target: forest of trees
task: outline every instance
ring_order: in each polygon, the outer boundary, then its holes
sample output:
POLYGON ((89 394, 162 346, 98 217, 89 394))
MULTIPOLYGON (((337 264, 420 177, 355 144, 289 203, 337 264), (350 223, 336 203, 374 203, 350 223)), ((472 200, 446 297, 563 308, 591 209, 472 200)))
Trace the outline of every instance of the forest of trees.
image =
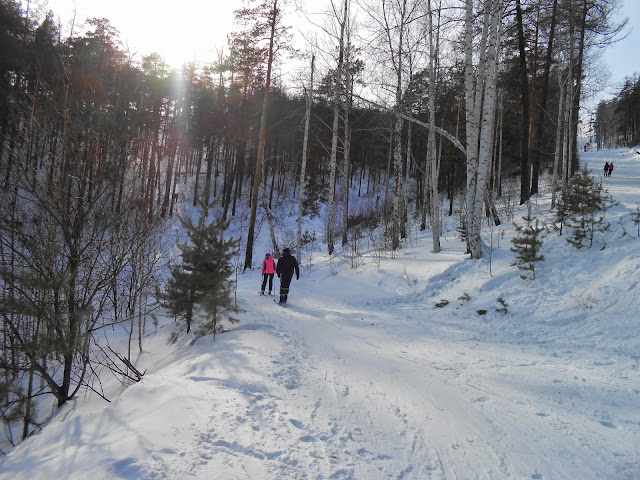
MULTIPOLYGON (((3 450, 38 429, 52 413, 46 399, 53 398, 53 408, 61 406, 86 387, 101 393, 99 375, 102 368, 118 371, 130 382, 140 378, 130 359, 134 343, 142 350, 142 337, 155 293, 164 286, 170 266, 163 254, 167 245, 175 244, 166 227, 179 209, 215 202, 220 221, 241 223, 244 269, 252 268, 256 216, 267 220, 274 253, 282 246, 298 246, 315 235, 333 255, 337 238, 345 250, 364 227, 381 231, 385 250, 400 249, 411 223, 433 231, 433 251, 440 251, 441 217, 457 215, 471 258, 482 258, 481 224, 487 218, 500 222, 494 204, 506 179, 518 179, 520 204, 538 192, 541 173, 549 172, 560 191, 578 169, 577 136, 585 78, 597 50, 616 37, 623 25, 610 23, 619 0, 333 0, 321 26, 322 38, 296 51, 286 21, 288 4, 282 0, 254 0, 237 12, 227 51, 209 64, 188 64, 173 70, 156 54, 131 59, 108 19, 88 19, 84 31, 64 37, 52 14, 27 13, 17 0, 0 0, 0 316, 0 414, 4 422, 3 450), (277 232, 283 204, 298 204, 298 234, 277 232), (275 72, 294 61, 309 65, 300 89, 275 72), (116 327, 129 333, 129 355, 116 354, 108 345, 108 334, 116 327), (302 233, 301 218, 322 215, 326 231, 302 233), (350 211, 354 198, 369 199, 350 211)), ((606 142, 638 142, 637 79, 613 106, 604 106, 613 122, 606 142)))
POLYGON ((595 120, 598 130, 599 148, 633 147, 640 144, 640 77, 636 74, 631 78, 627 78, 620 92, 612 99, 608 101, 601 101, 597 108, 595 120))

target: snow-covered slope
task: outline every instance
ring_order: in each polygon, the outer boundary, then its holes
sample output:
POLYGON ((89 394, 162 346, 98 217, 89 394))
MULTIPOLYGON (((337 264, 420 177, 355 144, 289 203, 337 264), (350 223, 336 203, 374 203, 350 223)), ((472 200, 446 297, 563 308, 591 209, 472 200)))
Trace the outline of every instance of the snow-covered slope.
MULTIPOLYGON (((240 323, 213 342, 203 338, 190 347, 188 337, 167 345, 173 322, 168 321, 145 340, 145 350, 136 363, 148 371, 141 382, 121 391, 114 383, 111 405, 94 396, 64 407, 49 425, 0 461, 0 478, 133 479, 600 479, 640 479, 640 284, 640 239, 631 216, 640 202, 640 157, 633 149, 586 153, 583 158, 598 176, 606 159, 617 167, 603 183, 620 203, 606 214, 612 229, 590 249, 576 250, 554 232, 547 235, 535 281, 521 280, 510 249, 514 228, 510 222, 487 232, 487 256, 481 261, 466 260, 463 244, 452 233, 443 242, 443 253, 430 253, 430 233, 413 233, 408 245, 393 259, 364 258, 364 264, 353 270, 347 262, 316 252, 311 265, 303 267, 300 280, 293 282, 289 308, 281 308, 268 297, 258 297, 260 273, 251 271, 239 277, 240 323)), ((548 194, 533 200, 533 210, 542 219, 550 217, 548 194)))

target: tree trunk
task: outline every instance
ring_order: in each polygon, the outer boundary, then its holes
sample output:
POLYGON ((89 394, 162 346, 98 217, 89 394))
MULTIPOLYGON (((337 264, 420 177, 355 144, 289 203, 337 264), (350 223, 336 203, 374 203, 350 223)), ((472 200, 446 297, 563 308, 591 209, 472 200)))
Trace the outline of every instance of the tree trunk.
POLYGON ((522 116, 521 120, 520 151, 521 182, 520 201, 521 206, 530 198, 530 177, 529 154, 529 139, 530 109, 529 86, 526 59, 526 55, 521 3, 520 0, 516 0, 516 12, 518 36, 519 58, 519 70, 521 86, 521 102, 522 116))
POLYGON ((333 102, 334 113, 332 129, 332 140, 330 164, 329 197, 327 228, 327 238, 328 254, 332 256, 334 249, 335 223, 335 189, 337 162, 337 152, 339 128, 340 105, 342 94, 342 88, 344 61, 344 41, 345 31, 348 15, 349 0, 344 0, 344 7, 343 20, 341 24, 341 30, 339 42, 339 56, 334 88, 335 88, 333 102))
MULTIPOLYGON (((474 205, 478 179, 478 145, 480 129, 480 122, 481 104, 480 93, 483 89, 484 80, 487 34, 489 27, 489 9, 485 7, 481 42, 479 47, 480 51, 480 59, 478 67, 479 77, 475 79, 473 60, 473 44, 474 22, 473 0, 466 0, 465 5, 465 99, 467 148, 466 153, 467 180, 466 199, 466 209, 467 251, 473 255, 471 242, 474 220, 474 205)), ((481 250, 479 244, 473 251, 477 254, 481 250)), ((476 242, 480 242, 479 237, 472 239, 476 242)))
MULTIPOLYGON (((570 154, 571 164, 571 175, 580 169, 577 147, 578 130, 581 90, 582 84, 584 57, 584 53, 586 29, 586 24, 588 9, 588 5, 587 0, 583 0, 583 5, 580 20, 580 34, 577 59, 574 58, 574 63, 572 63, 572 76, 575 87, 572 100, 573 100, 571 112, 571 150, 570 154)), ((570 47, 573 51, 573 42, 570 47)))
POLYGON ((539 173, 540 159, 546 124, 545 119, 550 87, 550 73, 553 60, 553 44, 555 33, 557 4, 557 0, 554 0, 551 17, 551 23, 547 50, 545 62, 545 66, 542 95, 540 105, 540 113, 537 120, 535 149, 533 153, 534 174, 532 180, 532 193, 534 190, 534 181, 536 182, 535 189, 536 194, 538 191, 538 185, 537 185, 539 173))
POLYGON ((346 30, 347 40, 345 55, 345 61, 346 65, 345 74, 345 97, 343 105, 344 112, 344 116, 343 120, 344 124, 344 142, 343 146, 344 172, 343 195, 343 223, 342 246, 344 247, 348 241, 349 196, 350 192, 350 177, 351 173, 350 156, 351 129, 350 120, 350 112, 352 100, 352 93, 351 62, 351 45, 350 26, 348 25, 346 30))
MULTIPOLYGON (((476 111, 475 119, 482 120, 476 125, 472 124, 467 127, 475 128, 475 132, 468 132, 472 140, 468 144, 467 152, 475 150, 476 140, 478 145, 477 156, 468 157, 468 163, 477 159, 476 163, 469 168, 472 178, 467 180, 472 190, 467 192, 470 211, 467 229, 469 250, 473 258, 482 258, 482 241, 481 237, 482 211, 485 199, 491 156, 495 106, 498 46, 500 30, 500 0, 493 0, 485 5, 485 17, 483 28, 483 41, 488 35, 488 42, 484 48, 484 40, 481 46, 481 59, 478 79, 476 85, 475 104, 467 107, 467 111, 476 111), (484 79, 484 88, 477 88, 482 84, 484 79)), ((473 0, 467 0, 467 22, 465 39, 470 42, 472 38, 473 0)), ((466 68, 471 69, 471 63, 472 45, 466 43, 467 57, 466 68)), ((473 77, 471 71, 467 70, 465 82, 473 82, 473 77)), ((473 89, 467 86, 467 94, 473 89)))
POLYGON ((573 103, 573 93, 571 74, 572 73, 568 72, 567 84, 565 93, 565 97, 563 129, 563 160, 562 183, 562 188, 564 192, 568 184, 570 174, 571 162, 570 158, 571 154, 571 120, 572 116, 571 111, 571 107, 573 103))
MULTIPOLYGON (((350 161, 350 142, 351 138, 350 111, 351 100, 349 97, 349 92, 347 92, 347 96, 344 107, 344 172, 343 211, 343 227, 342 246, 346 245, 348 241, 348 229, 349 207, 350 179, 351 168, 350 161)), ((347 84, 349 89, 350 81, 350 76, 347 72, 347 84)))
MULTIPOLYGON (((269 206, 267 202, 267 190, 265 185, 262 190, 262 204, 268 224, 269 229, 269 233, 272 245, 272 252, 275 257, 278 258, 280 257, 280 252, 275 234, 275 231, 273 219, 269 206)), ((267 174, 266 162, 263 162, 262 167, 263 169, 262 176, 265 180, 266 184, 267 174)), ((274 158, 277 158, 277 152, 274 152, 274 158)))
MULTIPOLYGON (((402 211, 403 199, 403 185, 402 136, 403 118, 396 114, 394 133, 394 188, 392 228, 392 249, 395 250, 399 248, 404 225, 402 211)), ((396 76, 395 107, 399 113, 402 111, 402 84, 404 41, 404 37, 406 13, 406 6, 407 0, 403 0, 400 14, 399 29, 399 36, 394 65, 396 76)))
POLYGON ((529 125, 528 152, 530 162, 533 158, 535 160, 532 162, 530 195, 538 194, 539 170, 539 158, 533 154, 536 134, 537 94, 537 75, 538 53, 538 46, 540 18, 540 4, 537 7, 537 14, 536 29, 534 45, 534 54, 532 70, 531 99, 531 108, 529 125))
POLYGON ((244 266, 244 270, 252 267, 252 259, 254 240, 257 205, 259 198, 259 190, 260 186, 262 165, 264 158, 264 152, 266 137, 267 118, 272 66, 273 60, 275 29, 277 17, 277 0, 273 0, 270 37, 268 54, 267 71, 263 104, 260 133, 257 156, 254 182, 252 196, 251 210, 248 229, 247 242, 244 266))
MULTIPOLYGON (((441 251, 440 238, 440 219, 441 211, 440 196, 438 188, 439 170, 439 164, 436 152, 436 138, 434 130, 429 130, 428 137, 428 153, 431 163, 431 219, 433 252, 437 253, 441 251)), ((434 40, 433 37, 433 14, 431 6, 431 0, 429 0, 427 13, 429 28, 428 40, 429 44, 429 67, 428 106, 430 122, 435 124, 435 113, 436 77, 434 40)))
POLYGON ((564 107, 564 102, 565 86, 562 80, 561 70, 558 74, 559 99, 558 106, 558 111, 556 129, 556 139, 552 180, 552 198, 551 207, 554 208, 556 204, 556 195, 557 189, 558 171, 562 154, 562 142, 564 127, 563 129, 564 107))
POLYGON ((314 75, 315 63, 315 53, 311 59, 311 66, 309 88, 306 98, 306 104, 304 122, 304 133, 300 179, 300 188, 298 196, 298 209, 296 253, 298 261, 301 261, 302 231, 303 206, 304 202, 306 185, 306 169, 310 119, 313 102, 314 75))

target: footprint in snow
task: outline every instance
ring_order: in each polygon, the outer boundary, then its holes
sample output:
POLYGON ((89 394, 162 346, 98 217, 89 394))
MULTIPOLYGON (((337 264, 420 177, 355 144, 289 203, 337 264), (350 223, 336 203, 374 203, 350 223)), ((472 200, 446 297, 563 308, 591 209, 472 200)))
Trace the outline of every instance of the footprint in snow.
POLYGON ((301 430, 305 429, 304 428, 303 424, 299 420, 291 419, 290 418, 290 423, 295 427, 301 430))

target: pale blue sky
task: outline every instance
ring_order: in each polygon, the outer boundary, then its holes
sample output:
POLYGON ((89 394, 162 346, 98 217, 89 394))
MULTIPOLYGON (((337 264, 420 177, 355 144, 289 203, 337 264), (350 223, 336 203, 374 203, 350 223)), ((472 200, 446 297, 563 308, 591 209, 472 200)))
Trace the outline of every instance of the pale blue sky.
POLYGON ((621 17, 629 17, 628 29, 629 33, 626 38, 607 48, 603 57, 606 64, 609 68, 611 73, 611 88, 606 90, 618 92, 626 77, 630 77, 635 73, 640 74, 640 0, 624 0, 621 17))

